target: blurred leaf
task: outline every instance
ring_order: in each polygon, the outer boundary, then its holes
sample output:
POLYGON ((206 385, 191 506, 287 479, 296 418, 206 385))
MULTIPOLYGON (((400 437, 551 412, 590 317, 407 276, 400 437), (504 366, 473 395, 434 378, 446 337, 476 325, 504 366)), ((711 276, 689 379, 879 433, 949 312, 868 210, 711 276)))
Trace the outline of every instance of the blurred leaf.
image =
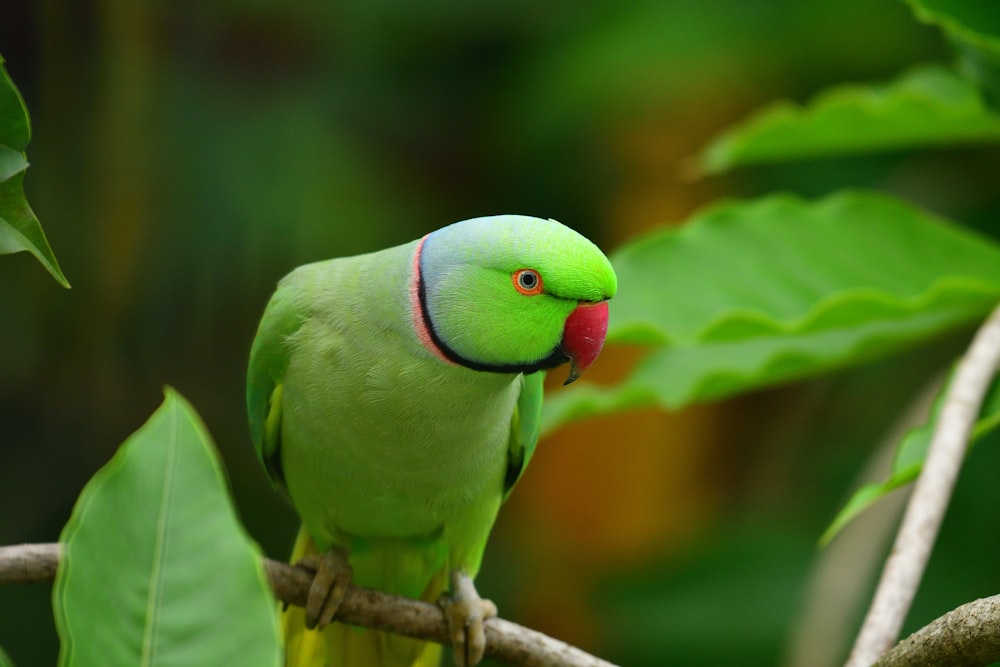
POLYGON ((994 110, 1000 109, 1000 17, 995 0, 905 0, 920 21, 940 27, 951 39, 961 57, 963 66, 979 84, 994 110))
POLYGON ((974 86, 948 69, 938 66, 928 66, 912 70, 889 84, 876 86, 846 85, 828 89, 803 106, 786 101, 777 102, 759 111, 713 140, 698 158, 704 173, 718 173, 740 165, 899 148, 984 141, 1000 141, 1000 116, 994 115, 984 104, 974 86))
POLYGON ((1000 249, 985 239, 907 204, 879 194, 853 191, 810 202, 782 194, 755 201, 718 204, 698 213, 681 228, 662 231, 630 243, 612 257, 621 291, 612 302, 608 340, 657 346, 620 385, 606 388, 579 383, 548 398, 542 420, 545 431, 582 416, 652 405, 673 408, 812 375, 896 351, 937 333, 978 320, 1000 299, 1000 249))
POLYGON ((0 144, 0 182, 10 179, 27 169, 28 163, 23 153, 11 149, 0 144))
POLYGON ((256 545, 247 537, 237 519, 214 446, 195 412, 175 391, 167 389, 164 403, 141 429, 132 435, 86 486, 61 537, 65 557, 57 573, 53 596, 57 627, 62 643, 60 665, 281 665, 281 657, 276 605, 267 585, 256 545))
POLYGON ((40 225, 24 195, 23 184, 24 174, 28 164, 22 154, 0 144, 0 254, 7 254, 25 251, 31 252, 60 284, 68 288, 69 284, 62 272, 40 225))
POLYGON ((21 96, 8 75, 0 56, 0 254, 6 254, 27 251, 32 253, 61 285, 68 288, 69 284, 61 270, 37 218, 25 198, 23 186, 24 173, 29 164, 22 153, 30 138, 30 121, 21 96))
POLYGON ((781 665, 781 655, 802 594, 802 582, 815 555, 814 547, 788 527, 772 521, 766 524, 748 521, 704 528, 715 536, 702 540, 693 550, 623 575, 611 574, 596 599, 607 641, 606 657, 621 665, 781 665))
POLYGON ((949 34, 978 45, 1000 51, 1000 13, 996 12, 997 6, 995 0, 905 0, 920 21, 940 27, 949 34))
POLYGON ((15 667, 13 662, 2 648, 0 648, 0 667, 15 667))
POLYGON ((984 48, 965 42, 956 42, 956 49, 959 54, 962 68, 972 80, 977 82, 987 103, 995 113, 1000 113, 1000 55, 995 50, 984 48))
MULTIPOLYGON (((537 152, 532 158, 544 159, 555 144, 569 146, 590 140, 608 123, 647 124, 651 114, 672 126, 680 119, 673 114, 696 103, 698 118, 687 130, 698 135, 706 120, 746 98, 769 80, 807 80, 814 77, 817 64, 833 62, 853 70, 875 63, 913 62, 906 57, 922 47, 922 34, 914 29, 908 10, 899 3, 811 3, 792 0, 774 0, 762 3, 730 2, 603 2, 588 4, 585 11, 572 4, 548 6, 548 17, 562 27, 516 77, 513 88, 500 101, 503 119, 510 124, 504 135, 506 143, 537 152), (860 15, 880 30, 851 30, 851 48, 844 49, 843 28, 856 24, 860 15)), ((531 19, 547 15, 534 10, 531 19)), ((561 176, 550 172, 545 182, 561 176)), ((569 166, 563 158, 561 171, 569 166)))
POLYGON ((4 66, 4 59, 0 55, 0 145, 5 145, 17 151, 24 151, 30 139, 30 121, 22 97, 10 78, 4 66))
MULTIPOLYGON (((877 501, 892 491, 914 481, 921 472, 944 400, 946 389, 942 389, 935 400, 927 423, 910 430, 899 443, 890 476, 881 483, 868 484, 860 488, 847 502, 821 537, 820 544, 825 546, 853 519, 877 501)), ((977 421, 972 432, 969 447, 1000 425, 1000 380, 995 380, 984 398, 977 421)))

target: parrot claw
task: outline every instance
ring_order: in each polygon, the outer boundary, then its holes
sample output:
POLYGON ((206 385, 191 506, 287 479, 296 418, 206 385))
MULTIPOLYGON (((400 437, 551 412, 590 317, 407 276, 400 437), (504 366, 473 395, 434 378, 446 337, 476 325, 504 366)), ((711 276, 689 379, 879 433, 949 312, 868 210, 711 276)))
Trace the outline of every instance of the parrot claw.
POLYGON ((457 667, 475 667, 484 657, 486 642, 484 627, 484 621, 497 616, 497 607, 492 601, 480 598, 470 577, 461 571, 453 571, 452 576, 452 591, 450 595, 446 594, 439 599, 438 603, 442 608, 448 621, 454 659, 457 667))
POLYGON ((295 565, 311 571, 315 575, 311 583, 305 610, 305 624, 308 629, 322 629, 331 623, 345 595, 353 577, 353 571, 347 559, 347 551, 335 546, 331 551, 323 554, 306 554, 295 565))

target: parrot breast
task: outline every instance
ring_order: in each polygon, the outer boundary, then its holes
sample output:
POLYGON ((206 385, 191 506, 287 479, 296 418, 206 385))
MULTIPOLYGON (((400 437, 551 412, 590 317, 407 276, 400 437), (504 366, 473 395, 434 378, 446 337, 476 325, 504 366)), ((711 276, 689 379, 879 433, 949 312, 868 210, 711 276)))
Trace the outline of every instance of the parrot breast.
POLYGON ((289 341, 291 352, 283 389, 282 461, 289 493, 321 549, 351 536, 403 537, 432 534, 469 507, 484 504, 497 511, 505 472, 511 419, 521 385, 517 376, 479 372, 429 356, 412 329, 409 271, 414 244, 370 255, 337 260, 317 267, 312 284, 352 288, 352 283, 365 285, 369 290, 347 289, 326 292, 312 287, 314 312, 289 341), (372 292, 389 298, 371 298, 372 292))

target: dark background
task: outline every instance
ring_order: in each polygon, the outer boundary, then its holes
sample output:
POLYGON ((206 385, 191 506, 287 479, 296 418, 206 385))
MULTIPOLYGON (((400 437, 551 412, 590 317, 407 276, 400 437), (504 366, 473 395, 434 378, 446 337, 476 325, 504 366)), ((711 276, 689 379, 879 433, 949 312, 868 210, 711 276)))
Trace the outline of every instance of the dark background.
MULTIPOLYGON (((7 0, 0 9, 0 50, 33 115, 27 194, 74 289, 62 291, 27 254, 0 258, 0 544, 55 541, 83 484, 159 404, 164 383, 178 388, 199 410, 221 449, 242 519, 269 555, 286 556, 296 528, 294 513, 271 490, 249 442, 243 400, 246 357, 258 318, 277 279, 299 263, 386 247, 465 217, 512 212, 556 218, 584 232, 609 251, 648 228, 679 222, 702 203, 784 189, 814 196, 848 185, 886 189, 991 233, 998 213, 996 149, 944 149, 756 168, 701 182, 685 178, 687 161, 714 133, 776 96, 801 100, 833 82, 885 80, 912 63, 951 60, 948 44, 936 31, 918 24, 898 0, 641 2, 385 0, 362 3, 252 0, 215 2, 7 0)), ((823 378, 672 414, 643 412, 571 426, 541 444, 534 463, 498 521, 479 581, 480 592, 498 601, 502 614, 629 665, 824 665, 839 662, 858 623, 894 518, 873 518, 821 553, 815 541, 868 467, 887 451, 883 441, 902 411, 966 341, 965 332, 912 352, 823 378)), ((909 626, 916 627, 958 604, 1000 590, 996 474, 1000 451, 986 444, 964 475, 909 626)), ((21 666, 53 664, 58 650, 47 585, 0 588, 0 643, 21 666)), ((620 376, 635 358, 635 350, 608 349, 591 373, 600 380, 620 376)))

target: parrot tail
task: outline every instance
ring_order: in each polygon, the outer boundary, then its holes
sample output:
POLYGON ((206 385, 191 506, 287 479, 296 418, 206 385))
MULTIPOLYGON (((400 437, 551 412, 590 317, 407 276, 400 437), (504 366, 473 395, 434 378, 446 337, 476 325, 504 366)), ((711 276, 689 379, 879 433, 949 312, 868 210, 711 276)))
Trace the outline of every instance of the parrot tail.
MULTIPOLYGON (((282 623, 285 645, 285 667, 439 667, 441 660, 442 647, 436 643, 417 640, 370 629, 350 626, 337 622, 332 623, 321 631, 308 630, 305 626, 305 612, 301 607, 289 606, 282 614, 282 623)), ((296 562, 303 556, 317 551, 310 536, 304 529, 300 529, 290 562, 296 562)))

